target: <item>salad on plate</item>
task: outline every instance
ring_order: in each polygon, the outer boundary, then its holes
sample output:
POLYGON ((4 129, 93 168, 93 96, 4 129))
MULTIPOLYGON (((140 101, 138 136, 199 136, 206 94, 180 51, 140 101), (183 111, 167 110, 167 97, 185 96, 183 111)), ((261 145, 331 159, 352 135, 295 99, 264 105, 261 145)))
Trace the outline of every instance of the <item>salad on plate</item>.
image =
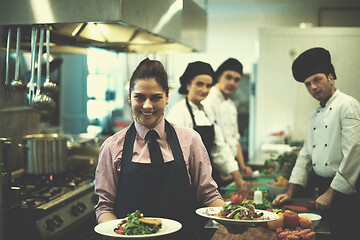
POLYGON ((161 229, 162 225, 162 221, 161 219, 151 218, 144 218, 142 213, 138 210, 135 211, 135 212, 127 215, 127 217, 119 222, 114 230, 115 233, 125 235, 143 235, 156 233, 161 229))
POLYGON ((228 225, 253 225, 277 220, 280 217, 275 213, 263 210, 256 209, 254 205, 251 200, 245 200, 241 195, 235 194, 231 197, 231 202, 227 203, 222 207, 205 207, 197 209, 196 212, 199 215, 203 217, 212 219, 221 224, 228 225))
POLYGON ((233 194, 231 198, 231 202, 224 205, 221 211, 216 214, 217 218, 218 217, 237 220, 263 220, 267 217, 265 217, 263 212, 261 211, 256 211, 255 207, 252 203, 252 201, 247 200, 243 200, 242 196, 237 194, 233 194))

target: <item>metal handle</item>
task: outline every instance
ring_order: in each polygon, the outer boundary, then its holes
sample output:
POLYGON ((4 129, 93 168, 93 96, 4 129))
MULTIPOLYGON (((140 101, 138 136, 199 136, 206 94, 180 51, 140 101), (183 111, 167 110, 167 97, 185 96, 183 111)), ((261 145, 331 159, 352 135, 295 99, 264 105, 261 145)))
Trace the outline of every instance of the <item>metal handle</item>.
POLYGON ((6 62, 6 71, 5 82, 5 86, 8 86, 9 84, 9 66, 10 54, 10 50, 11 34, 11 28, 9 28, 8 32, 7 45, 6 62))
POLYGON ((43 52, 43 44, 44 32, 44 28, 42 27, 40 27, 39 48, 38 57, 38 71, 37 88, 36 95, 39 95, 41 91, 41 60, 43 52))
POLYGON ((35 70, 35 64, 36 52, 37 34, 37 29, 36 27, 32 27, 31 38, 31 75, 29 85, 29 90, 28 94, 30 106, 33 102, 34 94, 34 88, 35 70))
POLYGON ((20 69, 18 68, 21 66, 19 66, 20 48, 21 31, 20 27, 19 26, 17 29, 17 33, 16 50, 16 57, 15 74, 15 79, 19 79, 19 73, 20 69))
POLYGON ((37 35, 37 28, 35 27, 32 28, 31 45, 31 79, 31 83, 34 83, 35 73, 35 63, 36 53, 37 35))
POLYGON ((50 75, 50 60, 49 62, 50 58, 50 27, 48 24, 46 27, 46 54, 47 52, 46 57, 46 81, 49 81, 50 75))

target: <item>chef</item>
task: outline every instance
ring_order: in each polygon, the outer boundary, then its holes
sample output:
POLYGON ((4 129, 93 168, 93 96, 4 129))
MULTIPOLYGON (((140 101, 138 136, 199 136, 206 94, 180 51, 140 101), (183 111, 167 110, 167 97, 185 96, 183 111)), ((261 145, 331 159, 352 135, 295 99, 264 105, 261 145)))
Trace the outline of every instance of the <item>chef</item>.
MULTIPOLYGON (((201 135, 203 142, 210 156, 210 158, 213 164, 213 177, 216 182, 221 185, 222 184, 221 175, 228 175, 233 171, 238 169, 237 163, 232 155, 231 150, 225 141, 220 128, 215 122, 210 111, 207 111, 201 103, 207 96, 213 84, 214 72, 210 64, 199 61, 189 63, 183 74, 180 78, 180 84, 179 93, 185 95, 185 98, 173 106, 166 117, 168 121, 183 127, 193 128, 195 130, 201 135)), ((243 191, 248 189, 238 189, 243 191)))
POLYGON ((358 233, 358 222, 354 217, 360 214, 359 209, 358 182, 360 170, 360 105, 358 101, 342 92, 335 87, 336 74, 331 61, 330 53, 325 48, 313 48, 304 52, 293 62, 292 70, 295 80, 304 84, 311 96, 318 101, 319 105, 309 117, 304 145, 300 152, 290 177, 289 186, 285 194, 280 194, 274 199, 273 204, 281 204, 291 199, 296 188, 307 185, 313 171, 313 182, 318 186, 320 195, 316 200, 316 207, 322 211, 322 215, 328 220, 332 239, 352 239, 358 233))
POLYGON ((236 91, 240 85, 240 82, 243 75, 243 66, 239 61, 233 58, 229 58, 219 66, 215 73, 215 79, 214 77, 215 84, 211 89, 209 94, 202 103, 207 110, 214 116, 215 120, 219 126, 224 137, 226 144, 231 150, 232 157, 231 161, 237 161, 238 166, 232 170, 228 176, 232 180, 234 180, 238 189, 247 189, 247 184, 243 179, 243 175, 248 176, 252 176, 252 169, 245 164, 242 149, 240 142, 240 134, 238 128, 238 123, 237 110, 235 104, 230 98, 236 91))
POLYGON ((211 176, 211 165, 206 149, 203 144, 200 135, 192 129, 180 127, 169 123, 163 117, 165 108, 168 103, 169 90, 166 71, 160 62, 153 60, 145 59, 139 65, 134 72, 130 80, 129 92, 131 109, 134 116, 134 122, 131 126, 116 133, 104 142, 100 150, 99 159, 95 174, 95 192, 99 197, 99 201, 95 208, 96 217, 99 223, 125 217, 136 210, 140 210, 146 216, 160 217, 178 220, 182 225, 182 229, 170 239, 197 239, 196 208, 200 206, 223 206, 224 202, 217 189, 217 185, 211 176))

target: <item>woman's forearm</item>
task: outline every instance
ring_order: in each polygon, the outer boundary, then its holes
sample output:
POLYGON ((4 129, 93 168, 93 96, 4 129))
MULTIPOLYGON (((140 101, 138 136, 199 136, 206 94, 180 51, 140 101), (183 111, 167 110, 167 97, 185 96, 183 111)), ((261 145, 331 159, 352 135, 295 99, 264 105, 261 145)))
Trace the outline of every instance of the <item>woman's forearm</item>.
POLYGON ((100 223, 112 220, 116 220, 117 218, 113 213, 107 212, 108 213, 103 213, 103 214, 99 216, 98 221, 98 223, 100 223))

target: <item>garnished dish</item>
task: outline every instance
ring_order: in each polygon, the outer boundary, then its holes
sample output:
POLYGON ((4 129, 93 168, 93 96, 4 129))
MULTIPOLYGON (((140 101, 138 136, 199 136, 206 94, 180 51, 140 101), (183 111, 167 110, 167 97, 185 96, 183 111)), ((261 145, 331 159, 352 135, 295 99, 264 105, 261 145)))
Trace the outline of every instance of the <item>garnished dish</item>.
POLYGON ((137 210, 133 213, 129 214, 126 218, 122 219, 118 219, 104 222, 97 225, 94 229, 96 233, 106 236, 118 238, 127 238, 138 239, 151 238, 171 234, 180 230, 182 227, 181 223, 174 220, 164 218, 152 217, 146 217, 139 211, 137 210))
POLYGON ((196 213, 201 216, 212 219, 222 224, 251 225, 264 222, 268 222, 273 221, 280 217, 275 213, 263 210, 257 210, 250 200, 244 200, 241 195, 234 194, 231 198, 231 202, 226 204, 222 207, 208 207, 197 209, 196 213))
POLYGON ((117 226, 114 230, 114 232, 118 234, 129 235, 141 235, 152 234, 157 232, 161 229, 162 225, 162 221, 161 219, 151 218, 144 218, 142 213, 138 210, 137 209, 134 213, 128 214, 128 216, 124 219, 120 220, 120 221, 117 226))
POLYGON ((264 216, 264 213, 258 210, 257 212, 255 208, 251 201, 247 200, 245 201, 243 200, 241 195, 234 194, 231 198, 231 202, 223 206, 222 210, 218 213, 217 212, 216 216, 223 218, 239 220, 265 220, 267 216, 264 216))

